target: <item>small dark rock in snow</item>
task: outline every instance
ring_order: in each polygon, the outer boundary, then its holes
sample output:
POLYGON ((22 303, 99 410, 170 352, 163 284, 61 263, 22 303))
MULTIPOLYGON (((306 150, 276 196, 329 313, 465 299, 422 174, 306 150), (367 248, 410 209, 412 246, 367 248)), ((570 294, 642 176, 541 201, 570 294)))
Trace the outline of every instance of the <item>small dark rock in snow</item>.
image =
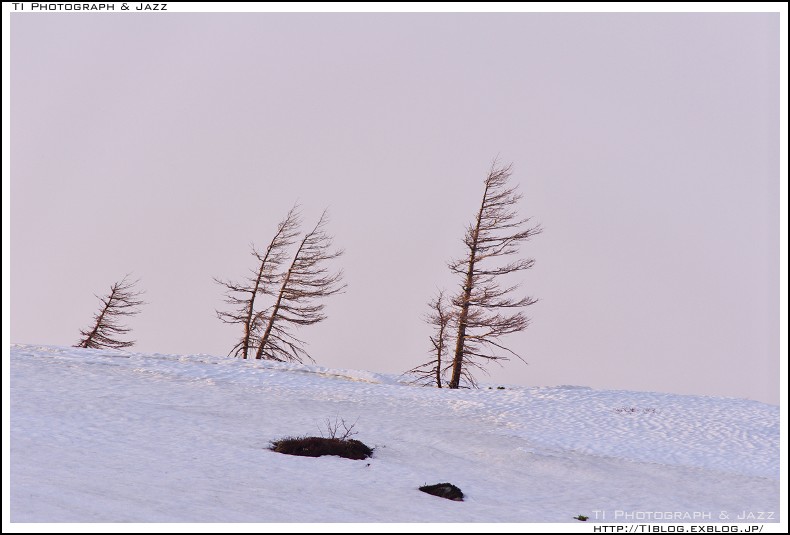
POLYGON ((419 487, 419 490, 432 495, 455 501, 463 501, 464 493, 456 486, 449 483, 438 483, 440 484, 428 485, 419 487))

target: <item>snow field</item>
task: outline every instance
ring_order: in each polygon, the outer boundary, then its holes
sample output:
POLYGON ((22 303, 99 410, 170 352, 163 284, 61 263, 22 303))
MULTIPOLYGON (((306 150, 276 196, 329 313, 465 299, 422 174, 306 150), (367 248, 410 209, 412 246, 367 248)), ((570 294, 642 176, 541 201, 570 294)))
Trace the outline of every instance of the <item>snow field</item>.
POLYGON ((579 513, 595 519, 591 511, 711 512, 714 522, 723 510, 734 516, 746 511, 779 511, 779 407, 746 400, 640 392, 594 390, 582 387, 519 387, 453 391, 407 386, 391 375, 201 355, 183 356, 17 345, 11 350, 11 521, 16 522, 570 522, 579 513), (375 448, 372 459, 356 461, 332 457, 306 458, 278 454, 268 450, 269 441, 292 435, 318 434, 326 418, 356 422, 356 438, 375 448), (467 497, 461 504, 417 492, 420 485, 449 481, 458 485, 467 497))

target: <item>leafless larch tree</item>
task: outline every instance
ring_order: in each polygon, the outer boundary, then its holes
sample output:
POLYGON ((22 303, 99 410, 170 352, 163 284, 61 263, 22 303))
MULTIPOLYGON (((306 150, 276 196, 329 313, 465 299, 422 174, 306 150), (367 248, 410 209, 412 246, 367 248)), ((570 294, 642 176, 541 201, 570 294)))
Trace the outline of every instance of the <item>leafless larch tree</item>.
POLYGON ((430 311, 426 316, 426 321, 434 327, 434 334, 430 337, 432 358, 428 361, 407 371, 414 379, 410 383, 426 386, 435 386, 442 389, 446 382, 444 378, 448 365, 446 358, 453 311, 448 308, 448 304, 446 300, 444 291, 440 291, 437 296, 429 302, 430 311))
POLYGON ((341 283, 343 271, 331 272, 326 263, 342 255, 343 250, 332 250, 332 238, 324 231, 328 221, 327 213, 325 210, 317 224, 301 241, 290 265, 283 277, 274 305, 261 315, 263 332, 258 343, 256 359, 303 362, 305 358, 313 360, 304 348, 304 342, 294 335, 294 328, 315 324, 325 319, 323 298, 341 292, 346 286, 341 283))
POLYGON ((263 295, 273 295, 278 290, 282 267, 288 258, 288 248, 292 246, 299 234, 300 217, 298 207, 294 206, 277 226, 277 231, 264 252, 259 252, 253 244, 251 254, 256 258, 257 266, 241 284, 215 278, 214 280, 226 289, 226 302, 234 308, 232 311, 217 311, 217 316, 225 323, 242 325, 242 336, 228 354, 246 359, 251 358, 255 351, 261 326, 262 314, 256 311, 256 298, 263 295))
POLYGON ((135 341, 122 339, 131 329, 122 325, 119 320, 124 317, 132 316, 139 313, 139 306, 145 304, 140 298, 143 292, 135 290, 135 286, 139 281, 129 281, 128 275, 119 282, 114 283, 111 287, 109 294, 103 297, 98 296, 103 306, 94 316, 94 320, 91 328, 80 331, 81 339, 74 347, 87 348, 103 348, 120 349, 133 346, 135 341))
POLYGON ((472 386, 477 386, 473 372, 477 370, 485 371, 483 364, 508 359, 508 354, 522 359, 519 355, 502 344, 501 337, 526 329, 530 321, 521 309, 535 303, 536 299, 529 297, 511 297, 519 286, 508 281, 507 276, 531 268, 535 260, 518 258, 520 245, 543 230, 538 226, 529 226, 530 219, 519 218, 515 210, 521 196, 517 191, 517 186, 510 186, 511 166, 500 166, 495 160, 485 181, 482 201, 473 223, 468 226, 464 240, 467 251, 465 256, 449 264, 450 271, 462 278, 460 290, 451 301, 454 312, 455 346, 452 356, 451 375, 448 387, 455 389, 461 385, 462 380, 472 386))

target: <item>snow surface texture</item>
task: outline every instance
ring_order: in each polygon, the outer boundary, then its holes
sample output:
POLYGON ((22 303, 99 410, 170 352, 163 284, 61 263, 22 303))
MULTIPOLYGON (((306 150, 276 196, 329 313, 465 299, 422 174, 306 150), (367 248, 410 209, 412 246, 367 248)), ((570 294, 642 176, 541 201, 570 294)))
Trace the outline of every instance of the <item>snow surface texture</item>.
POLYGON ((748 400, 627 391, 602 391, 579 387, 515 387, 452 391, 401 385, 398 376, 202 355, 180 356, 101 350, 15 345, 11 351, 11 522, 572 522, 579 513, 596 522, 594 511, 607 511, 606 522, 617 521, 616 512, 710 513, 716 523, 724 510, 732 521, 745 512, 773 512, 779 518, 779 407, 748 400), (311 458, 282 455, 268 450, 270 441, 293 435, 317 435, 326 418, 356 422, 357 438, 375 449, 372 459, 357 461, 331 457, 311 458), (417 491, 419 485, 452 482, 464 491, 465 502, 453 502, 417 491))

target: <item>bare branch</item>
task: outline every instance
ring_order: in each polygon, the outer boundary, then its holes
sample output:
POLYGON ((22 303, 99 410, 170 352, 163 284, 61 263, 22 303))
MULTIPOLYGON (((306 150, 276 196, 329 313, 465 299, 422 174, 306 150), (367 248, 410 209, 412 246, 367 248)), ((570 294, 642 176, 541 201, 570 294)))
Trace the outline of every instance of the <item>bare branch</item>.
POLYGON ((329 418, 325 418, 325 428, 327 433, 326 437, 321 427, 317 427, 322 438, 334 439, 342 441, 349 440, 351 436, 357 435, 358 433, 354 428, 359 419, 358 417, 353 424, 349 425, 346 423, 344 419, 340 419, 336 416, 333 423, 329 418), (341 425, 343 429, 341 430, 341 425))

